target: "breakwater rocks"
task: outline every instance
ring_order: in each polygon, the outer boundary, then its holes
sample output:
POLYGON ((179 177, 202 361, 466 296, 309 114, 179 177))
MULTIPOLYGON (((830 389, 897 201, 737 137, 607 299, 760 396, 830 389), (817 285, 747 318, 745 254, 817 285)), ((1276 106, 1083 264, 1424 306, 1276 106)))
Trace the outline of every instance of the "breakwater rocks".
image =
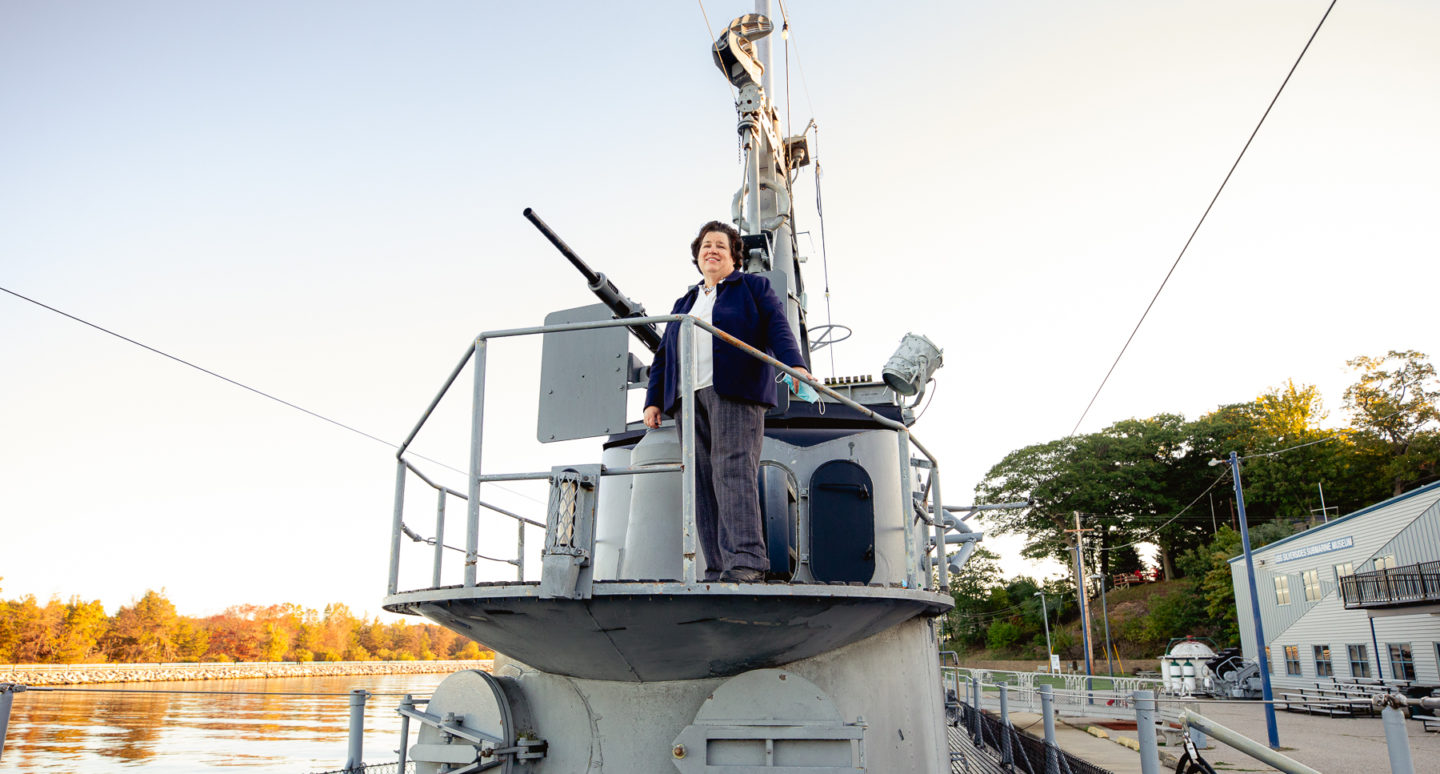
POLYGON ((256 662, 232 663, 97 664, 43 665, 0 665, 0 683, 17 683, 33 686, 49 686, 112 683, 244 679, 391 674, 447 673, 467 669, 491 670, 492 660, 473 661, 384 661, 362 662, 256 662))

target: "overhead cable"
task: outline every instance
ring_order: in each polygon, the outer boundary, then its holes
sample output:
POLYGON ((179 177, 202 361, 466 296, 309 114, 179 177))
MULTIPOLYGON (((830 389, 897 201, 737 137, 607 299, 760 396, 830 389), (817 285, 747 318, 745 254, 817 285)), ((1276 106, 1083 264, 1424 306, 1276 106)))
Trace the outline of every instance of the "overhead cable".
POLYGON ((1162 281, 1097 389, 1069 435, 1074 435, 1086 417, 1143 323, 1203 224, 1271 111, 1335 5, 1333 0, 1297 58, 1211 200, 1162 281))

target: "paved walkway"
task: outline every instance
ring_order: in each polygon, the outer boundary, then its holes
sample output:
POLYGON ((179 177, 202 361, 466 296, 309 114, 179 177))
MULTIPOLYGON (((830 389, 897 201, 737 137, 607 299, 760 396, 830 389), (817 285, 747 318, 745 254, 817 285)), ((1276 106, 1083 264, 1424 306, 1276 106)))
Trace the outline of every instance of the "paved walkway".
MULTIPOLYGON (((1325 774, 1383 774, 1391 768, 1380 718, 1332 718, 1277 711, 1277 725, 1283 754, 1325 774)), ((1137 731, 1100 729, 1110 738, 1100 738, 1084 730, 1110 720, 1063 717, 1057 723, 1057 743, 1062 749, 1117 774, 1141 774, 1139 753, 1115 740, 1123 738, 1136 744, 1137 731)), ((1195 701, 1186 704, 1203 717, 1264 743, 1267 737, 1263 705, 1257 702, 1229 702, 1195 701)), ((1425 733, 1418 722, 1406 721, 1411 756, 1416 774, 1440 774, 1440 733, 1425 733)), ((1212 738, 1202 756, 1220 772, 1273 772, 1278 771, 1212 738)), ((1038 713, 1016 712, 1010 715, 1013 726, 1038 738, 1043 737, 1043 724, 1038 713)), ((1176 749, 1161 746, 1163 771, 1173 771, 1175 763, 1176 749)))

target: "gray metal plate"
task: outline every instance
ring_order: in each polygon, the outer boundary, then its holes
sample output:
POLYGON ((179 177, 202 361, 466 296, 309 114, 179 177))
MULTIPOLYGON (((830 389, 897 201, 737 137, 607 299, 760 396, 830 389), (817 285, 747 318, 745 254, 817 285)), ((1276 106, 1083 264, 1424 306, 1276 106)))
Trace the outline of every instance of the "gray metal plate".
MULTIPOLYGON (((537 437, 542 443, 606 435, 624 430, 629 359, 629 334, 623 326, 600 329, 543 334, 543 343, 537 437)), ((603 303, 552 312, 545 319, 545 326, 614 319, 611 312, 603 303)))

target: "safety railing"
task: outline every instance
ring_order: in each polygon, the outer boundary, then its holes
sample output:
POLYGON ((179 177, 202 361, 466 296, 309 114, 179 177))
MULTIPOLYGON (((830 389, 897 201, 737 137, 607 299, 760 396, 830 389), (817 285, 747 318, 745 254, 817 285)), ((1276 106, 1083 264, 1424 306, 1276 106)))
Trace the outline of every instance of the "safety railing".
MULTIPOLYGON (((680 323, 680 395, 688 398, 694 394, 695 373, 692 353, 697 326, 716 339, 774 367, 881 426, 897 431, 900 471, 911 470, 911 446, 928 460, 929 484, 924 495, 937 506, 917 505, 916 516, 933 529, 932 543, 923 556, 917 552, 916 518, 904 518, 907 588, 931 587, 926 558, 930 550, 938 552, 936 587, 943 592, 949 589, 948 566, 944 558, 946 524, 938 504, 942 502, 939 462, 903 423, 890 419, 816 381, 807 378, 785 364, 694 316, 677 314, 497 330, 481 333, 467 349, 396 453, 396 478, 388 587, 390 595, 398 592, 401 547, 403 537, 434 546, 432 583, 439 587, 444 551, 449 550, 464 554, 464 588, 477 586, 476 562, 482 560, 515 565, 517 580, 525 580, 525 527, 530 526, 546 529, 546 525, 481 500, 479 494, 482 483, 552 479, 553 472, 491 473, 482 471, 488 346, 492 340, 608 328, 680 323), (474 376, 471 401, 470 454, 467 491, 463 493, 438 484, 405 458, 406 451, 464 370, 473 361, 474 376), (411 473, 437 493, 435 536, 422 537, 405 522, 405 487, 411 473), (515 558, 486 556, 479 553, 481 509, 513 519, 517 525, 515 558), (445 544, 447 498, 458 498, 466 503, 465 546, 461 547, 445 544)), ((696 580, 695 471, 695 431, 692 411, 680 413, 681 460, 679 464, 603 469, 601 477, 682 472, 682 579, 692 585, 696 580)), ((909 474, 900 476, 904 502, 912 500, 909 474)))
POLYGON ((1349 609, 1440 602, 1440 561, 1428 562, 1341 577, 1339 581, 1345 609, 1349 609))
POLYGON ((990 692, 982 695, 993 698, 997 686, 1004 684, 1013 693, 1012 706, 1024 711, 1038 712, 1040 708, 1040 686, 1048 686, 1052 693, 1055 710, 1061 714, 1077 716, 1126 718, 1133 715, 1132 697, 1136 691, 1153 691, 1158 694, 1163 687, 1163 681, 1129 676, 1089 676, 1082 674, 1050 674, 961 667, 945 667, 944 671, 952 676, 950 680, 955 683, 970 681, 989 687, 990 692))

